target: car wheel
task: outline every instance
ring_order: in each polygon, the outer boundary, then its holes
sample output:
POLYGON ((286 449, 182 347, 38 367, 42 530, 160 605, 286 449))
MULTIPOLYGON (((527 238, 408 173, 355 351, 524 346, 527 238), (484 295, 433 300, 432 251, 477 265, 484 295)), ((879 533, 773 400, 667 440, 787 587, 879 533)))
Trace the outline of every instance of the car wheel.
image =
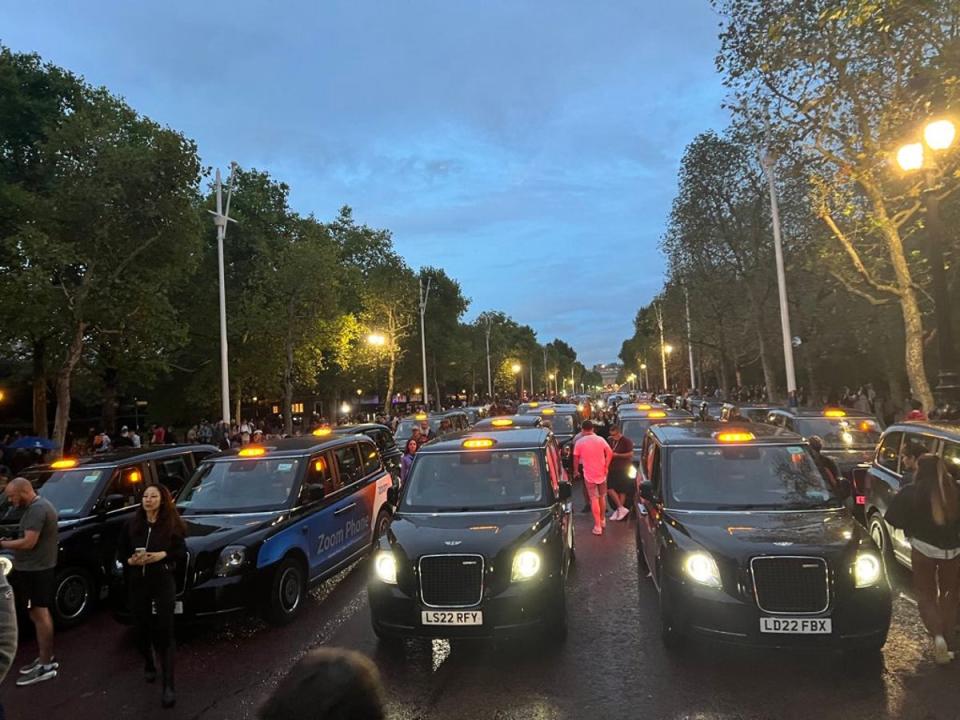
POLYGON ((574 524, 572 516, 569 523, 569 554, 568 567, 573 564, 576 558, 576 548, 574 524))
POLYGON ((56 574, 53 616, 56 625, 61 628, 73 627, 83 622, 92 610, 95 600, 95 591, 96 585, 92 575, 86 569, 74 567, 64 569, 56 574))
POLYGON ((893 567, 893 563, 894 559, 890 537, 882 517, 879 512, 874 512, 871 516, 869 526, 870 537, 878 547, 885 569, 888 573, 893 567))
POLYGON ((379 539, 385 535, 391 521, 391 514, 385 510, 381 510, 377 517, 374 531, 373 544, 374 548, 375 548, 379 539))
POLYGON ((306 594, 306 574, 301 562, 289 556, 279 564, 272 574, 266 606, 266 619, 277 626, 287 624, 293 620, 300 609, 306 594))

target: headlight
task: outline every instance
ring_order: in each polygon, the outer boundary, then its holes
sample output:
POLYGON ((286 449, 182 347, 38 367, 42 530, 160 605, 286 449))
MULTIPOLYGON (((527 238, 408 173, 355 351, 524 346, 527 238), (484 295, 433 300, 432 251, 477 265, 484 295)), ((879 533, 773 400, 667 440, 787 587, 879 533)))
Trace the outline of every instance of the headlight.
POLYGON ((246 548, 243 546, 227 546, 222 551, 218 559, 215 570, 216 575, 222 577, 236 573, 242 568, 246 560, 246 548))
POLYGON ((541 558, 537 551, 530 549, 523 549, 516 553, 514 557, 512 569, 512 582, 529 580, 539 573, 541 565, 541 558))
POLYGON ((722 584, 718 567, 712 556, 704 552, 696 552, 688 555, 684 563, 684 571, 689 578, 698 583, 713 588, 721 588, 722 584))
POLYGON ((384 583, 397 585, 397 562, 392 552, 388 551, 381 551, 376 556, 374 564, 377 577, 384 583))
POLYGON ((882 575, 882 564, 879 558, 875 555, 871 553, 861 553, 857 555, 854 565, 854 576, 857 589, 874 585, 879 581, 882 575))
POLYGON ((633 479, 637 478, 637 467, 631 463, 627 471, 628 478, 633 479))

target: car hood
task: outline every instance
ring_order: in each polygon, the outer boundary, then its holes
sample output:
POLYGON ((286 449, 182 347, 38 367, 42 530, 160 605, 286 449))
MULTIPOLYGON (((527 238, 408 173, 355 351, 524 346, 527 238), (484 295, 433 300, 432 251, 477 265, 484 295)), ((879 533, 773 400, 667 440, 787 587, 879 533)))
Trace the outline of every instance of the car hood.
POLYGON ((204 550, 218 546, 224 546, 244 536, 266 528, 282 519, 286 511, 271 511, 269 512, 221 514, 195 515, 188 515, 183 518, 187 527, 187 545, 189 549, 204 550))
POLYGON ((866 538, 866 531, 844 511, 836 510, 789 512, 672 513, 666 512, 671 527, 711 553, 742 564, 757 555, 774 554, 784 555, 805 554, 828 557, 853 553, 866 538))
POLYGON ((552 517, 552 508, 539 508, 522 511, 513 511, 501 513, 399 514, 394 517, 388 532, 388 541, 395 550, 401 550, 406 557, 414 559, 426 554, 463 553, 480 554, 487 558, 492 558, 505 549, 522 543, 539 531, 552 517))

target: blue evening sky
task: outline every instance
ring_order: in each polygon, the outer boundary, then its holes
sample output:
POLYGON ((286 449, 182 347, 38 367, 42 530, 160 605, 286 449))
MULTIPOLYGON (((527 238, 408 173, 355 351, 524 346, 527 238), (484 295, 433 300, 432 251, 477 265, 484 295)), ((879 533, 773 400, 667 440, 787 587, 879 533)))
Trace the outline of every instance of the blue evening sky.
POLYGON ((392 230, 396 245, 411 266, 438 265, 460 281, 471 302, 470 317, 486 309, 501 309, 536 330, 542 343, 558 336, 573 344, 586 364, 614 361, 622 341, 631 334, 633 315, 661 286, 664 264, 657 247, 675 190, 675 174, 683 148, 698 132, 725 125, 721 82, 714 69, 718 20, 706 0, 317 0, 168 2, 34 0, 0 4, 0 42, 19 51, 32 51, 122 95, 139 111, 196 139, 205 164, 226 168, 231 160, 263 169, 290 184, 293 208, 331 220, 343 203, 353 206, 357 221, 392 230))

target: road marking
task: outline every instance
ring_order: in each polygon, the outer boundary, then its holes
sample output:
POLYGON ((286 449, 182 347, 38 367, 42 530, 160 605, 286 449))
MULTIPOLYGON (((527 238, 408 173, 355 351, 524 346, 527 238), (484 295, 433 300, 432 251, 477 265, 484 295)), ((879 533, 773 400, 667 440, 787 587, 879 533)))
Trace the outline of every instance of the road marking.
POLYGON ((906 595, 901 591, 899 594, 900 598, 905 600, 916 606, 918 605, 917 601, 910 597, 906 595))

